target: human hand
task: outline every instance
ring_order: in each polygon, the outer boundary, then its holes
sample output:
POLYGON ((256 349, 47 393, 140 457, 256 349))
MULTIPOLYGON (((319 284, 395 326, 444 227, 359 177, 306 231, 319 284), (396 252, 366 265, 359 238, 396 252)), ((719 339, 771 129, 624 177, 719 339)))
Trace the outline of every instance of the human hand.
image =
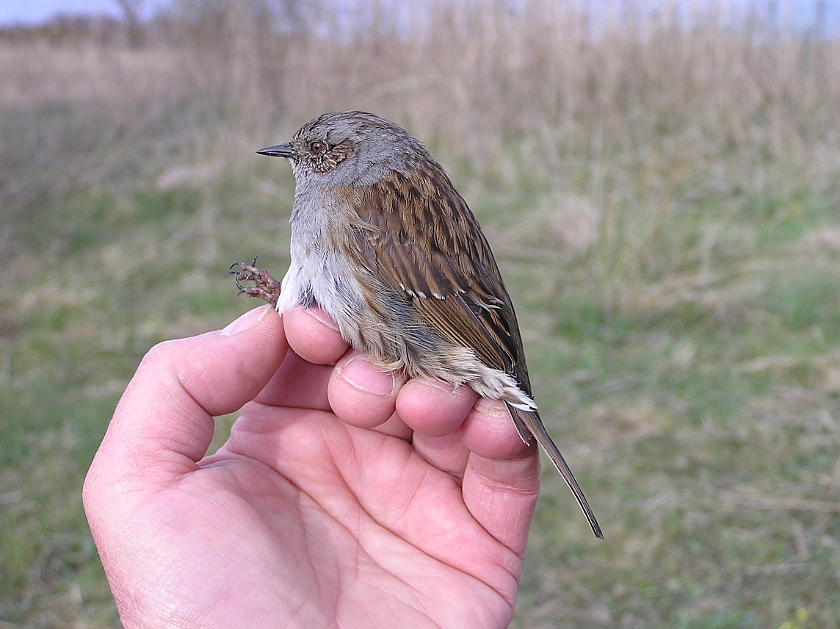
POLYGON ((293 310, 281 318, 267 305, 244 315, 225 330, 159 344, 147 354, 123 395, 86 479, 83 502, 124 626, 234 627, 505 627, 511 618, 529 529, 539 489, 540 468, 537 452, 521 442, 502 403, 477 399, 469 387, 452 388, 438 382, 402 379, 376 371, 342 341, 331 321, 318 311, 293 310), (215 454, 205 457, 213 435, 213 417, 242 409, 227 443, 215 454))

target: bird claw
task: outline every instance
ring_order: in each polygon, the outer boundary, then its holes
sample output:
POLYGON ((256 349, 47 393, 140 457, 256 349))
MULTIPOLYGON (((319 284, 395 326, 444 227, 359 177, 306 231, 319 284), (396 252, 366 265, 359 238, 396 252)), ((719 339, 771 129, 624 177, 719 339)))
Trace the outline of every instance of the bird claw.
POLYGON ((232 264, 226 276, 233 275, 238 291, 237 295, 244 294, 249 297, 258 297, 275 306, 280 296, 281 285, 270 273, 255 266, 257 258, 255 257, 251 264, 236 262, 232 264), (244 286, 242 282, 253 282, 254 286, 244 286))

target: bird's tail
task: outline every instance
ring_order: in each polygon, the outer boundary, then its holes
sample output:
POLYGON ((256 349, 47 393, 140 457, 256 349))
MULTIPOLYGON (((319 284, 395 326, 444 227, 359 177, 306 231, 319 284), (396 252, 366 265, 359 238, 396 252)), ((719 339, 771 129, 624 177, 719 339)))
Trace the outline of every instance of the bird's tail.
POLYGON ((537 411, 518 408, 507 403, 508 408, 513 418, 514 423, 520 436, 525 443, 530 443, 530 439, 533 434, 541 447, 551 460, 555 467, 567 484, 584 514, 596 537, 603 540, 603 534, 583 492, 577 482, 573 474, 561 453, 547 432, 537 411))

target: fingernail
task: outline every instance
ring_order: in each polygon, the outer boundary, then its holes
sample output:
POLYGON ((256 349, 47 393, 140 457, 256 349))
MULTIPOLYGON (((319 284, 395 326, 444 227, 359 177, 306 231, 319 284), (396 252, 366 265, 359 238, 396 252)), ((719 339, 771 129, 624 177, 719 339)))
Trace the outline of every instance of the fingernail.
POLYGON ((369 393, 384 396, 392 393, 396 385, 396 381, 393 372, 382 372, 377 370, 364 358, 356 355, 338 369, 338 375, 356 388, 369 393))
POLYGON ((438 380, 416 379, 418 380, 413 381, 413 386, 423 386, 434 390, 443 392, 453 397, 459 396, 462 388, 462 386, 457 386, 438 380))
POLYGON ((510 413, 505 405, 501 400, 497 400, 485 398, 479 398, 474 405, 474 410, 484 415, 496 418, 503 418, 509 421, 510 419, 510 413))
POLYGON ((262 319, 273 307, 269 304, 266 304, 245 313, 220 331, 221 334, 230 336, 236 334, 246 331, 256 326, 262 319))
POLYGON ((315 319, 329 328, 335 331, 340 331, 333 319, 326 313, 322 309, 317 307, 307 308, 306 312, 315 319))

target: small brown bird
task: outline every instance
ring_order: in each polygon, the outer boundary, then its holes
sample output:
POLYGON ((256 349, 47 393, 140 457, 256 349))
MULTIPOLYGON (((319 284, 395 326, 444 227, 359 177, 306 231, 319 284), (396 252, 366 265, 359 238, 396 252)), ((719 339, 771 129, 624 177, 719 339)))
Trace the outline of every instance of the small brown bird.
POLYGON ((324 114, 304 124, 288 142, 256 151, 263 155, 288 158, 297 184, 291 218, 291 264, 280 286, 267 272, 240 262, 230 267, 241 292, 273 302, 281 314, 297 305, 319 306, 334 319, 343 338, 356 350, 370 355, 372 364, 384 370, 404 370, 408 376, 436 379, 455 385, 467 384, 483 397, 505 401, 519 435, 527 445, 533 435, 568 484, 596 536, 603 539, 602 531, 569 467, 543 426, 532 396, 520 333, 512 304, 490 248, 472 212, 441 167, 422 144, 397 125, 363 111, 324 114), (254 281, 254 286, 242 287, 242 281, 254 281))

